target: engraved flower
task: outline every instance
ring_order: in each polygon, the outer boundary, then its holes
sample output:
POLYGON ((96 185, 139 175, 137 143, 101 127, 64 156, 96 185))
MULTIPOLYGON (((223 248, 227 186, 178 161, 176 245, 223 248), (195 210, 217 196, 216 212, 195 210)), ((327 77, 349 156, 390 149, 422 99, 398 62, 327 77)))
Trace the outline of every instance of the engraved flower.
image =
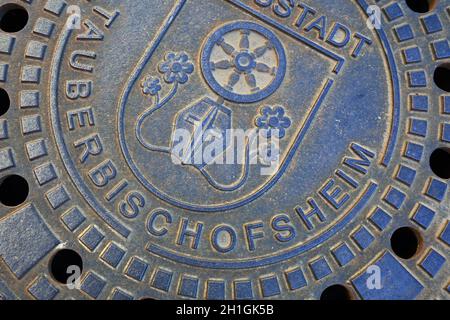
POLYGON ((189 77, 188 75, 192 74, 194 70, 194 65, 189 61, 189 57, 185 52, 178 53, 170 52, 165 56, 165 60, 159 64, 159 71, 164 74, 164 79, 168 84, 175 83, 183 84, 188 81, 189 77))
POLYGON ((152 76, 147 76, 142 80, 141 84, 142 90, 145 95, 149 95, 153 96, 157 95, 162 88, 160 83, 160 79, 152 76))
POLYGON ((267 130, 267 134, 270 138, 273 130, 278 130, 280 139, 284 137, 286 133, 286 129, 288 129, 291 125, 291 119, 285 115, 285 111, 283 107, 279 106, 271 107, 266 105, 261 111, 261 116, 258 117, 255 122, 257 127, 261 129, 267 130))

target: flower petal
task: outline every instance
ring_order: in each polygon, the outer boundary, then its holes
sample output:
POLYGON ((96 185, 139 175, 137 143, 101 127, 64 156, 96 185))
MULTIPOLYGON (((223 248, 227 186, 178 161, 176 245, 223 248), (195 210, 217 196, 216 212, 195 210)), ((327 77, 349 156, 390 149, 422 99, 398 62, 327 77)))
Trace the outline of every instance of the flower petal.
POLYGON ((171 62, 176 58, 176 54, 172 52, 170 52, 166 54, 165 59, 167 62, 171 62))
POLYGON ((183 63, 187 62, 189 59, 188 55, 186 53, 182 52, 182 54, 181 52, 177 60, 178 62, 183 63))
POLYGON ((174 82, 176 78, 176 75, 172 72, 169 71, 168 73, 167 71, 164 77, 165 81, 170 84, 174 82))
POLYGON ((267 117, 271 115, 272 114, 272 110, 270 106, 266 106, 261 110, 261 114, 262 114, 267 117))
POLYGON ((177 73, 176 77, 177 81, 181 84, 185 84, 188 80, 188 78, 187 74, 183 72, 178 72, 180 73, 177 73))
POLYGON ((160 63, 158 68, 161 73, 166 73, 170 71, 171 67, 170 63, 166 62, 161 62, 163 63, 160 63))
POLYGON ((267 123, 267 118, 265 117, 258 117, 255 122, 258 127, 262 127, 266 125, 267 123))
POLYGON ((281 118, 282 117, 285 115, 285 111, 283 107, 279 106, 278 106, 274 108, 274 111, 277 116, 281 118))
POLYGON ((186 73, 191 74, 194 70, 194 65, 191 63, 185 63, 187 64, 183 64, 183 71, 186 73))
POLYGON ((280 119, 280 125, 281 127, 286 129, 290 127, 292 123, 291 122, 290 118, 286 117, 284 117, 280 119))

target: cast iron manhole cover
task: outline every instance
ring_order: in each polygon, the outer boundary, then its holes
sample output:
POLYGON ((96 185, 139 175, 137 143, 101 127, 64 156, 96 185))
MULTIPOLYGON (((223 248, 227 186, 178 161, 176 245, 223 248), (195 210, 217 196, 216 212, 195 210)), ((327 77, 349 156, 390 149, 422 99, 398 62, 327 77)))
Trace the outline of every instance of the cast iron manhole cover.
POLYGON ((448 184, 450 176, 450 69, 449 26, 450 2, 446 0, 393 1, 389 0, 207 0, 77 1, 63 0, 1 0, 0 9, 0 296, 5 299, 262 299, 449 299, 449 253, 450 237, 448 184))

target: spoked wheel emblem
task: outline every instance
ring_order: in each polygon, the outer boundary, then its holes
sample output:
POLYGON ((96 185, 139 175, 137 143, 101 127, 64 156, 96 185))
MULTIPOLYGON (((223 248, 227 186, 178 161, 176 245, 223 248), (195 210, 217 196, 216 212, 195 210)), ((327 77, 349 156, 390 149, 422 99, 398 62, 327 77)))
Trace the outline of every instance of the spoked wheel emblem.
POLYGON ((202 58, 202 67, 204 75, 208 83, 214 91, 226 100, 241 103, 248 103, 260 101, 268 97, 278 89, 284 78, 286 70, 286 59, 284 49, 274 34, 263 26, 249 22, 235 22, 222 27, 211 36, 205 46, 202 58))

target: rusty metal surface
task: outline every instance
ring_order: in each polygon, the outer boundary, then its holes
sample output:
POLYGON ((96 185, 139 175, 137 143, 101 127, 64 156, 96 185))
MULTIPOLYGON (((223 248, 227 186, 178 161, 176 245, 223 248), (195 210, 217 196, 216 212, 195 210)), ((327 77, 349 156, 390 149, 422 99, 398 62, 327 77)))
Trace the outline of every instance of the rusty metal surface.
POLYGON ((449 1, 327 0, 142 0, 136 1, 0 0, 0 90, 0 298, 5 299, 318 299, 448 299, 450 290, 449 254, 450 236, 448 187, 450 178, 449 1), (190 162, 205 140, 231 129, 278 132, 279 156, 275 168, 266 173, 267 162, 251 163, 251 139, 236 147, 223 140, 217 146, 240 152, 235 163, 190 162), (179 129, 193 133, 191 153, 175 157, 179 129), (194 136, 200 125, 212 130, 207 138, 194 136))

